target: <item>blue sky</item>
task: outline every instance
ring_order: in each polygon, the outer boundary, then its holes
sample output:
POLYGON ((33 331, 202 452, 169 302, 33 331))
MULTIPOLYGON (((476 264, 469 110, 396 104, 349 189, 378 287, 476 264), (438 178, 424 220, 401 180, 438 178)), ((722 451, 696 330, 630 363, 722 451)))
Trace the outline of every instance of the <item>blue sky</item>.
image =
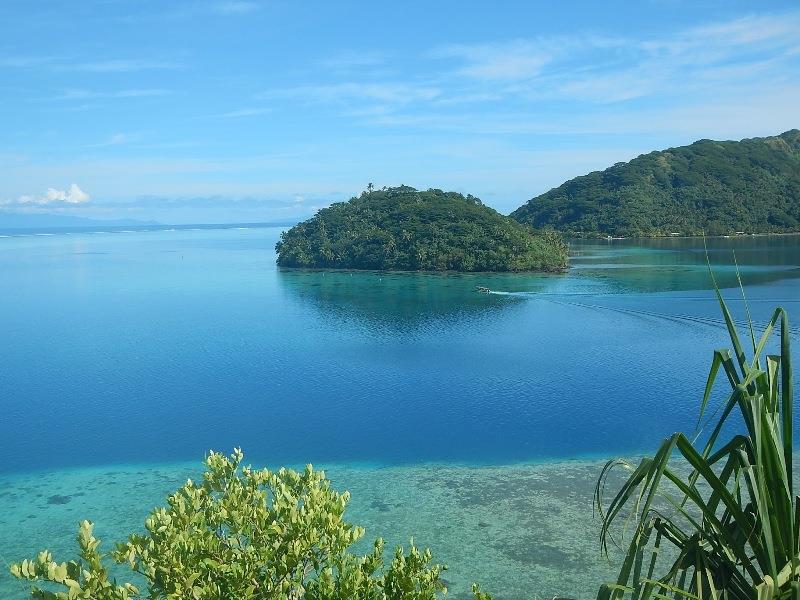
POLYGON ((173 223, 296 220, 361 191, 367 183, 450 189, 474 194, 504 213, 569 178, 657 149, 685 144, 700 138, 729 139, 775 134, 800 125, 800 5, 796 2, 679 1, 503 2, 354 2, 93 0, 61 2, 3 0, 0 4, 0 211, 61 213, 100 218, 141 218, 173 223))

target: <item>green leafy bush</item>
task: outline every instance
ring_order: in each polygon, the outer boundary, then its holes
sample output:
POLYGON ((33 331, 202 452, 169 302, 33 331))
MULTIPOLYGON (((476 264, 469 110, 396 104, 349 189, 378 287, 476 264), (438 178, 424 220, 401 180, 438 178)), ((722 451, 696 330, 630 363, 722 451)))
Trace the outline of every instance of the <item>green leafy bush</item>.
MULTIPOLYGON (((445 567, 433 563, 430 550, 421 551, 412 544, 407 554, 398 547, 390 564, 384 569, 383 540, 376 540, 372 554, 357 556, 347 550, 365 531, 343 520, 350 494, 333 491, 323 473, 308 467, 301 473, 284 468, 276 472, 241 466, 242 452, 237 449, 230 457, 212 452, 206 460, 206 471, 201 484, 190 481, 168 498, 168 506, 154 510, 145 521, 146 534, 133 534, 110 554, 116 563, 126 563, 146 584, 145 596, 152 599, 239 600, 434 600, 446 589, 440 577, 445 567)), ((44 600, 121 600, 142 597, 138 585, 113 581, 90 522, 83 521, 78 536, 80 559, 58 564, 47 550, 40 553, 36 559, 12 565, 11 572, 18 578, 49 582, 64 591, 33 588, 32 597, 44 600)), ((478 600, 490 600, 476 587, 475 595, 478 600)))

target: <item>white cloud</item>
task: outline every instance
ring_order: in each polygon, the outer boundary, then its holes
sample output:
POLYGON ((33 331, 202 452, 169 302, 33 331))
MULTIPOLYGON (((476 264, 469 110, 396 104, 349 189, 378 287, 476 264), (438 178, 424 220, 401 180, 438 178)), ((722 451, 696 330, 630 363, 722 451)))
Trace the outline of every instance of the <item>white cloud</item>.
POLYGON ((15 201, 8 201, 2 203, 4 204, 31 205, 55 205, 60 204, 75 205, 84 204, 90 200, 90 195, 84 191, 76 184, 72 183, 69 188, 65 190, 53 188, 48 188, 44 194, 36 196, 30 195, 25 195, 21 196, 15 201))

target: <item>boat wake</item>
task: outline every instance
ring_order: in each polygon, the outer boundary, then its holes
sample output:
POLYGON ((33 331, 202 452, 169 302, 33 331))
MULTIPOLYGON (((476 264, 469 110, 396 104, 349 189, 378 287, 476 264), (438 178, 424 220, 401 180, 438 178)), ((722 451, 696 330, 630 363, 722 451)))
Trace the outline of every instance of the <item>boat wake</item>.
MULTIPOLYGON (((602 311, 609 311, 636 317, 662 319, 685 325, 702 325, 726 330, 727 324, 723 318, 698 315, 676 314, 645 310, 619 307, 606 306, 599 304, 565 300, 559 300, 552 297, 543 299, 552 303, 602 311)), ((749 323, 743 319, 731 319, 736 327, 745 330, 749 327, 749 323)), ((789 336, 794 339, 800 339, 800 333, 790 329, 789 336)), ((756 327, 761 325, 755 322, 756 327)))

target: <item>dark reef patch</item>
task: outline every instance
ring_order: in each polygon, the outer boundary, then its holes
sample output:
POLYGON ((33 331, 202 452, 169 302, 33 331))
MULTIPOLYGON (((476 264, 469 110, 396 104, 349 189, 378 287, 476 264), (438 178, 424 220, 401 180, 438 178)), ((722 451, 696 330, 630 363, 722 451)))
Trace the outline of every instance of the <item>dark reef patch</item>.
POLYGON ((52 505, 61 505, 69 503, 71 500, 71 496, 60 495, 56 495, 50 496, 47 500, 47 504, 52 505))

